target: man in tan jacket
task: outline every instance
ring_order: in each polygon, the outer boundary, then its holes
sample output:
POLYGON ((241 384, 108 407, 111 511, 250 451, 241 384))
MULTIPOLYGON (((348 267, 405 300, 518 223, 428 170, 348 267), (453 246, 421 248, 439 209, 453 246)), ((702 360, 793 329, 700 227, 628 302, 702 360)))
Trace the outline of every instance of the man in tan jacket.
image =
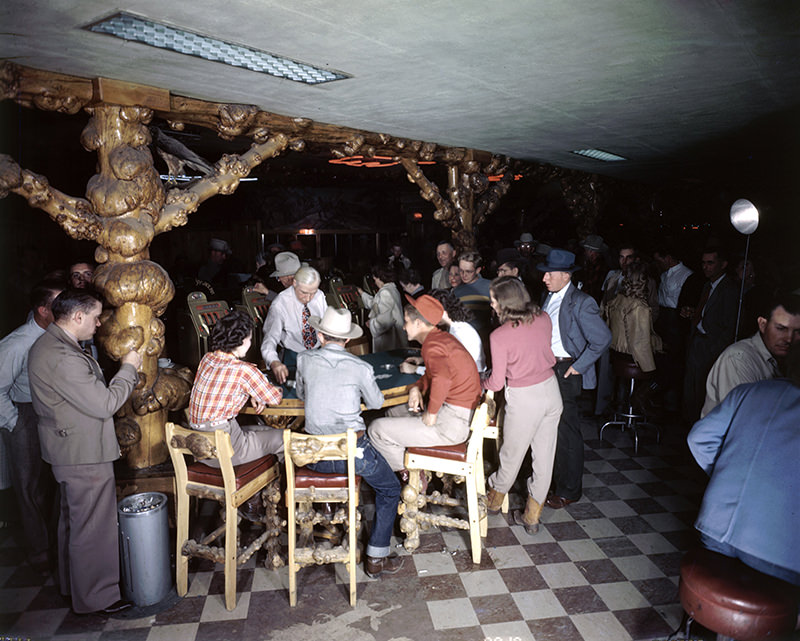
POLYGON ((79 342, 91 339, 99 323, 102 305, 97 295, 89 290, 66 290, 56 297, 51 305, 54 321, 34 344, 29 353, 28 368, 33 406, 39 418, 38 426, 43 459, 52 465, 53 474, 61 489, 61 510, 58 529, 58 555, 61 593, 71 595, 73 611, 80 614, 91 613, 112 614, 131 607, 131 603, 121 599, 119 584, 119 556, 116 520, 116 499, 113 463, 121 455, 112 417, 127 400, 138 379, 137 370, 143 359, 133 350, 121 358, 122 364, 118 373, 107 386, 97 361, 81 349, 79 342))

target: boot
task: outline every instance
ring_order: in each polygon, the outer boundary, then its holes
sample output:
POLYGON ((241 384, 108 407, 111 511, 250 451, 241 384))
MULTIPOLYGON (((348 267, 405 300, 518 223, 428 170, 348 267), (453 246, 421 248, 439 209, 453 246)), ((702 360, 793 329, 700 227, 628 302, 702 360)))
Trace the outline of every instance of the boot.
POLYGON ((487 495, 487 511, 491 514, 498 514, 501 510, 506 494, 498 492, 491 487, 487 495))
POLYGON ((524 513, 519 510, 515 510, 513 515, 515 524, 524 525, 526 532, 530 535, 535 535, 539 530, 539 521, 543 506, 534 499, 529 496, 526 503, 524 513))

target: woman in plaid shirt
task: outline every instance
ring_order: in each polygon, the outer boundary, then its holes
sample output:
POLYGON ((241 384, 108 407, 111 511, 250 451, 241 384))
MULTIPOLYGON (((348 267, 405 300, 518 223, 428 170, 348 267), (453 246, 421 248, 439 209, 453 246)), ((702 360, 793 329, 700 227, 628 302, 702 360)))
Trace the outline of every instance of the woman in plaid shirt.
MULTIPOLYGON (((194 429, 205 431, 221 429, 229 432, 234 453, 232 463, 237 465, 257 459, 269 454, 282 454, 283 446, 282 430, 261 427, 257 430, 243 430, 235 418, 248 401, 260 412, 267 405, 278 405, 282 399, 282 389, 270 383, 266 376, 253 364, 243 360, 251 345, 253 330, 252 320, 246 313, 235 311, 218 320, 210 331, 209 344, 211 351, 204 355, 198 367, 191 394, 189 409, 190 426, 194 429)), ((219 466, 215 460, 209 460, 205 464, 219 466)))

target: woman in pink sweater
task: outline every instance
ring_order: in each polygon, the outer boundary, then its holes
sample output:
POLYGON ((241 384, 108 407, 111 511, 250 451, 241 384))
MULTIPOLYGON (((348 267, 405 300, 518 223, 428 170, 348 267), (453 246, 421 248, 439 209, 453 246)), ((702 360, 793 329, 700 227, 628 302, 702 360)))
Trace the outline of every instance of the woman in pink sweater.
POLYGON ((533 303, 522 281, 514 277, 503 276, 494 280, 490 287, 491 306, 502 324, 490 334, 492 365, 491 375, 483 381, 484 388, 495 391, 505 388, 505 419, 502 428, 502 443, 499 454, 500 465, 497 471, 489 477, 488 510, 492 513, 499 512, 505 496, 513 484, 529 447, 532 459, 532 473, 527 483, 528 497, 524 511, 516 510, 513 515, 516 523, 523 525, 530 535, 538 532, 540 514, 551 482, 558 425, 563 406, 553 367, 556 361, 551 348, 552 325, 549 316, 533 303))

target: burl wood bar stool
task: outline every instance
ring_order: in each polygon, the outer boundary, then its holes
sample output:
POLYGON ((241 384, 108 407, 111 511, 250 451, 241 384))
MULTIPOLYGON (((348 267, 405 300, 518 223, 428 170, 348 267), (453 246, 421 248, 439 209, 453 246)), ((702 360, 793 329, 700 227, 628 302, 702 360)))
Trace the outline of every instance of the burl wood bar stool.
POLYGON ((288 530, 289 604, 296 607, 297 597, 296 575, 300 568, 313 564, 344 563, 348 572, 350 604, 355 607, 357 590, 356 573, 359 556, 358 537, 360 526, 360 514, 357 509, 360 484, 360 477, 355 474, 355 461, 358 434, 353 430, 334 435, 313 435, 294 432, 287 429, 284 433, 284 446, 286 473, 286 497, 288 530), (313 530, 315 525, 329 526, 342 525, 348 534, 339 545, 315 542, 313 530), (346 460, 348 472, 343 474, 317 472, 305 466, 322 460, 346 460), (314 508, 315 503, 341 503, 343 507, 330 514, 314 508))
POLYGON ((482 548, 481 538, 487 534, 487 516, 485 500, 485 479, 483 467, 483 442, 490 415, 494 413, 494 402, 492 393, 487 391, 487 398, 475 411, 471 425, 471 434, 469 440, 461 444, 448 446, 407 447, 405 457, 405 465, 409 473, 409 482, 401 491, 401 501, 398 510, 401 515, 400 528, 406 535, 404 546, 409 552, 414 550, 420 545, 419 532, 420 527, 443 525, 469 531, 472 559, 475 564, 480 563, 482 548), (422 493, 419 472, 454 476, 464 479, 467 504, 467 520, 442 514, 433 514, 425 509, 429 504, 456 507, 463 503, 456 498, 436 491, 429 495, 422 493))
POLYGON ((221 430, 205 432, 188 429, 168 422, 166 426, 166 440, 176 475, 177 528, 176 541, 176 580, 178 596, 184 596, 188 590, 188 559, 193 556, 224 564, 226 609, 233 610, 236 604, 236 569, 264 546, 267 551, 266 567, 275 568, 284 565, 279 553, 279 538, 285 522, 277 516, 277 507, 281 498, 279 483, 280 467, 277 457, 271 454, 248 463, 233 466, 231 460, 233 453, 229 434, 221 430), (223 508, 224 523, 199 541, 189 538, 190 497, 207 498, 219 501, 223 508), (259 492, 265 506, 264 531, 245 548, 239 546, 239 507, 259 492), (211 467, 195 459, 218 459, 221 468, 211 467), (212 546, 224 534, 224 547, 212 546))
POLYGON ((689 640, 689 628, 693 620, 717 634, 717 641, 755 641, 784 638, 795 629, 797 618, 797 588, 780 580, 756 571, 738 560, 703 548, 698 548, 687 553, 681 563, 679 591, 680 602, 688 617, 685 630, 685 638, 689 640))

